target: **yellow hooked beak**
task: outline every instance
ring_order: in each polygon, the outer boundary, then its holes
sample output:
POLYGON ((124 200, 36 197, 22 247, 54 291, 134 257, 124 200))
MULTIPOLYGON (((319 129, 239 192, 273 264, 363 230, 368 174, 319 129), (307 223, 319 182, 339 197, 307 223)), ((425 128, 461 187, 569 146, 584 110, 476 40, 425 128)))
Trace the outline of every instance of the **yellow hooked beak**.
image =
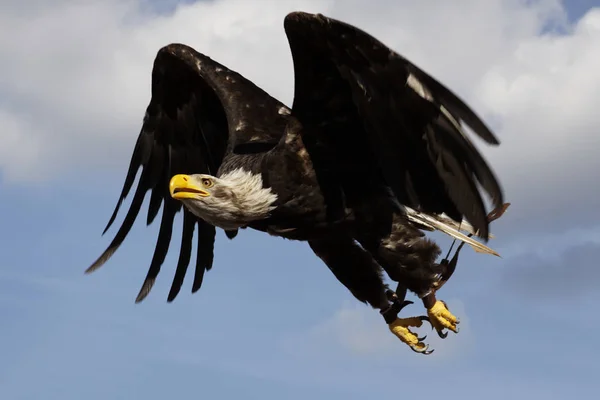
POLYGON ((192 178, 188 175, 183 174, 179 174, 172 177, 169 184, 169 188, 171 197, 178 200, 187 199, 196 199, 199 197, 207 197, 211 194, 198 186, 192 178))

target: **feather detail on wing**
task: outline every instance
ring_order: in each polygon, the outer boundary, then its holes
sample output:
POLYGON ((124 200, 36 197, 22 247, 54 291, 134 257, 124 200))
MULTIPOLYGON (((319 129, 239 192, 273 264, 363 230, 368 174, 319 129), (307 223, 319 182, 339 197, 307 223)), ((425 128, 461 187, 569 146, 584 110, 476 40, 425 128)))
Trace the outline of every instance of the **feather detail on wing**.
MULTIPOLYGON (((159 231, 150 267, 135 302, 141 302, 151 291, 168 251, 172 236, 175 215, 182 210, 182 203, 171 198, 168 187, 170 178, 176 174, 216 174, 238 145, 254 144, 267 146, 276 144, 282 134, 287 116, 277 112, 284 106, 236 72, 185 45, 174 43, 159 49, 152 70, 152 96, 132 156, 120 197, 104 232, 113 224, 123 201, 133 187, 138 170, 142 169, 133 199, 125 218, 113 240, 103 253, 85 272, 91 273, 106 263, 125 240, 140 212, 146 193, 151 192, 146 220, 147 225, 152 224, 162 207, 162 214, 159 231)), ((197 234, 197 256, 192 293, 200 288, 205 272, 211 269, 216 228, 185 210, 179 258, 168 301, 174 300, 180 290, 190 261, 195 229, 197 234)), ((226 231, 227 238, 234 238, 238 230, 226 231)))
POLYGON ((376 164, 380 174, 399 202, 425 215, 445 214, 454 220, 468 220, 483 240, 489 240, 489 231, 483 194, 487 194, 495 208, 503 204, 503 193, 493 172, 460 125, 467 124, 475 134, 491 145, 500 144, 493 133, 468 105, 439 82, 412 63, 367 33, 349 24, 318 14, 295 12, 287 15, 284 24, 293 55, 296 86, 293 111, 304 125, 316 129, 331 121, 336 113, 344 117, 336 127, 345 134, 321 133, 330 136, 333 147, 349 146, 345 142, 352 141, 360 144, 364 150, 354 155, 367 161, 369 169, 376 164))
MULTIPOLYGON (((405 207, 406 214, 410 221, 418 225, 434 230, 440 231, 471 246, 476 252, 498 256, 501 256, 494 250, 460 231, 463 230, 467 232, 471 235, 476 235, 477 233, 471 224, 465 221, 459 223, 444 215, 428 214, 417 211, 409 207, 405 207)), ((510 203, 505 203, 488 214, 488 222, 491 222, 501 217, 510 205, 510 203)))

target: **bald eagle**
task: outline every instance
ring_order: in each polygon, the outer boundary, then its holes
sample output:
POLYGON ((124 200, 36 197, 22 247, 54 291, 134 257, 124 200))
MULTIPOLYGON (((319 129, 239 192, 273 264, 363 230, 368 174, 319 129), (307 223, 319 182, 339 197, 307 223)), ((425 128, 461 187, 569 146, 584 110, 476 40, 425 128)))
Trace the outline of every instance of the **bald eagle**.
POLYGON ((197 253, 192 293, 202 286, 204 274, 213 266, 213 246, 217 227, 232 240, 240 229, 250 228, 283 238, 305 242, 355 298, 380 312, 392 333, 418 353, 429 354, 428 345, 411 330, 428 320, 442 338, 447 335, 446 329, 457 332, 458 320, 435 294, 453 272, 456 260, 435 262, 442 252, 437 244, 425 236, 425 231, 440 230, 472 246, 478 252, 497 254, 484 244, 490 238, 489 225, 494 216, 489 216, 482 196, 486 195, 498 216, 503 208, 503 192, 496 177, 464 131, 463 123, 491 146, 500 142, 475 112, 437 80, 365 32, 349 24, 318 14, 291 12, 283 21, 292 54, 296 89, 291 109, 239 74, 184 44, 169 44, 158 51, 152 70, 151 97, 133 153, 120 197, 104 232, 110 228, 141 167, 142 171, 129 210, 109 247, 85 272, 91 272, 102 266, 122 244, 141 210, 146 192, 151 191, 146 222, 151 225, 162 207, 160 227, 151 265, 135 302, 141 302, 150 291, 158 275, 170 245, 175 215, 183 210, 181 249, 167 302, 173 301, 179 292, 189 264, 196 230, 197 253), (421 298, 428 314, 418 317, 398 318, 408 290, 421 298), (383 272, 399 286, 393 291, 383 280, 383 272))

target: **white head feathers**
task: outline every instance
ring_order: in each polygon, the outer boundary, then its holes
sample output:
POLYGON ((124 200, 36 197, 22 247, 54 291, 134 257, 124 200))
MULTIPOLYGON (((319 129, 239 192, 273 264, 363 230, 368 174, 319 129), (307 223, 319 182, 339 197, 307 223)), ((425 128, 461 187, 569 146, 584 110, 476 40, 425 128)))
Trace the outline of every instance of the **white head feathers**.
POLYGON ((190 198, 181 200, 192 213, 215 226, 225 229, 234 229, 244 226, 253 221, 266 218, 274 208, 273 204, 278 198, 269 188, 264 188, 261 175, 252 173, 243 169, 236 169, 217 177, 199 174, 189 176, 198 183, 207 178, 212 181, 212 186, 204 190, 210 194, 205 197, 190 198))

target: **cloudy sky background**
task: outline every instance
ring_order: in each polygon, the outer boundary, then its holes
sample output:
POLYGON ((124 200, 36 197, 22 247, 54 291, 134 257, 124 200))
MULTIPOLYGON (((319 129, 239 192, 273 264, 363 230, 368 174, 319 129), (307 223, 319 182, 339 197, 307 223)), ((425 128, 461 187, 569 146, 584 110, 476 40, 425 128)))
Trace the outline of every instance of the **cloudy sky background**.
MULTIPOLYGON (((600 101, 600 0, 540 1, 495 0, 427 1, 258 1, 224 0, 209 1, 93 0, 0 0, 0 255, 0 399, 48 399, 215 398, 356 399, 386 396, 459 399, 512 397, 561 399, 598 393, 596 332, 600 329, 596 308, 600 275, 599 149, 600 101), (150 93, 150 72, 157 49, 171 42, 184 42, 246 76, 290 106, 293 98, 293 66, 281 21, 292 10, 319 12, 360 26, 441 80, 469 102, 497 130, 502 146, 482 149, 502 180, 511 209, 492 229, 498 237, 491 243, 504 257, 495 259, 464 249, 459 269, 439 295, 461 319, 461 332, 442 341, 431 334, 428 339, 436 351, 431 357, 418 356, 391 336, 378 313, 356 302, 305 244, 289 242, 245 230, 232 242, 219 234, 214 269, 207 274, 201 291, 191 296, 189 279, 175 302, 165 303, 176 262, 179 234, 151 295, 139 306, 133 302, 151 260, 158 224, 146 228, 141 217, 123 246, 104 268, 88 277, 82 271, 104 250, 115 231, 99 237, 116 201, 150 93)), ((421 314, 422 308, 413 305, 405 312, 421 314)))

